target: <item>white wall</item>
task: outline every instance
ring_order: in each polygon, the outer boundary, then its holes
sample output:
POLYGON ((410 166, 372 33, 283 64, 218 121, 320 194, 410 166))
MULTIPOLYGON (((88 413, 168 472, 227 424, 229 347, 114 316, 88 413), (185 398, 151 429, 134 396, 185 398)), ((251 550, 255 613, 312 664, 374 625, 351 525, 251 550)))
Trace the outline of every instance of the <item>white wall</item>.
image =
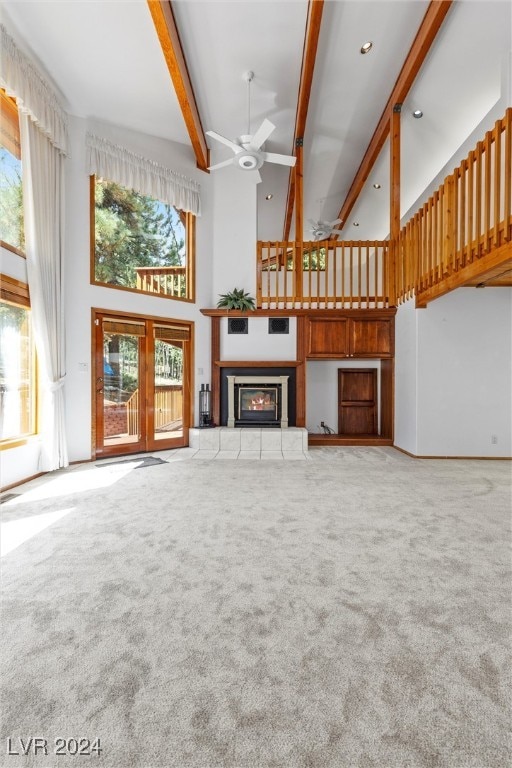
POLYGON ((212 225, 210 192, 211 181, 208 175, 197 171, 190 148, 153 137, 146 136, 112 125, 72 118, 70 124, 71 146, 71 158, 68 164, 66 241, 67 263, 66 274, 67 304, 67 374, 65 390, 68 431, 68 446, 70 462, 91 458, 91 307, 193 321, 195 325, 194 389, 196 397, 200 384, 210 380, 210 320, 200 313, 200 308, 210 306, 212 271, 211 255, 212 225), (90 285, 89 202, 89 179, 86 169, 85 134, 88 129, 101 136, 200 182, 203 213, 196 221, 196 300, 195 304, 90 285), (85 362, 87 370, 82 369, 85 362))
POLYGON ((410 301, 397 312, 395 386, 395 445, 419 456, 509 457, 512 453, 512 383, 511 360, 512 330, 512 290, 505 288, 462 288, 429 304, 426 309, 416 310, 410 301))
MULTIPOLYGON (((321 420, 337 433, 338 430, 338 368, 377 368, 378 391, 377 395, 378 403, 380 403, 380 360, 364 359, 350 360, 345 358, 338 360, 322 360, 308 361, 306 365, 306 426, 309 432, 318 433, 322 431, 320 427, 321 420)), ((380 425, 380 407, 378 419, 380 425)))
POLYGON ((297 360, 297 349, 296 318, 289 318, 289 334, 268 334, 268 317, 253 317, 248 312, 248 334, 228 334, 228 317, 221 318, 221 328, 220 337, 221 357, 224 360, 244 361, 251 360, 284 361, 297 360))
POLYGON ((245 173, 233 167, 227 167, 211 173, 214 183, 213 206, 213 219, 215 223, 210 249, 213 261, 213 276, 211 288, 210 305, 215 307, 220 295, 236 288, 249 292, 254 298, 256 294, 256 253, 257 231, 257 209, 256 186, 250 173, 245 173))
POLYGON ((394 441, 395 445, 417 456, 417 317, 419 313, 415 309, 415 301, 408 301, 398 307, 395 319, 395 412, 394 441))

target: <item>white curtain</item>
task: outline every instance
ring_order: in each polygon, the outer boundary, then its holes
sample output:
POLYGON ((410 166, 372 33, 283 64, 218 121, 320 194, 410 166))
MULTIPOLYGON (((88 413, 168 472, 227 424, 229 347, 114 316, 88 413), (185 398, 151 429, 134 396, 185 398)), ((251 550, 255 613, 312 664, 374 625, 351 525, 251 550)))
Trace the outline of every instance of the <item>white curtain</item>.
POLYGON ((88 173, 117 183, 182 210, 191 212, 197 216, 201 215, 200 194, 200 187, 198 183, 155 162, 131 152, 125 148, 88 132, 86 140, 88 159, 88 173))
POLYGON ((39 368, 42 375, 43 400, 41 411, 42 454, 40 468, 46 471, 68 466, 66 441, 63 385, 65 376, 64 343, 64 283, 63 276, 64 254, 63 240, 64 222, 64 166, 67 141, 67 120, 52 90, 7 34, 4 27, 0 26, 1 66, 0 82, 7 92, 15 96, 19 108, 26 254, 27 271, 39 368))

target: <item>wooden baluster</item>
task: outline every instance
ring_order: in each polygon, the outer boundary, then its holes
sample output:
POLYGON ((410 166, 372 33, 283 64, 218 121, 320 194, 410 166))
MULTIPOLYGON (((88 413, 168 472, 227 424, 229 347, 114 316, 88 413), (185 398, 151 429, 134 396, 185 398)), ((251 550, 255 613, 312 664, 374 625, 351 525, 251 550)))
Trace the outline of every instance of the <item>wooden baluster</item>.
POLYGON ((337 307, 338 300, 337 279, 337 271, 338 251, 338 247, 336 241, 333 245, 333 276, 332 280, 333 286, 333 308, 337 307))
POLYGON ((256 297, 256 304, 257 308, 262 308, 262 270, 263 248, 263 242, 257 242, 256 255, 256 272, 257 276, 256 297))
POLYGON ((370 245, 368 242, 365 247, 366 253, 366 307, 368 310, 370 301, 369 288, 370 264, 369 266, 370 250, 370 245))
POLYGON ((484 168, 485 172, 484 177, 484 214, 483 247, 486 254, 491 248, 491 235, 490 231, 491 223, 491 187, 492 165, 492 131, 487 131, 484 142, 485 152, 484 157, 485 161, 484 168))
POLYGON ((361 249, 361 245, 362 244, 358 243, 357 250, 357 258, 358 262, 357 267, 358 278, 357 276, 358 284, 358 308, 361 308, 362 303, 361 299, 362 291, 362 276, 361 249))
POLYGON ((476 206, 475 235, 475 244, 476 246, 474 254, 475 258, 479 258, 481 254, 481 239, 482 217, 482 164, 483 142, 478 142, 476 150, 475 198, 476 206))
POLYGON ((463 268, 466 264, 466 254, 467 250, 466 245, 466 195, 467 173, 467 161, 466 159, 461 163, 460 174, 460 196, 459 219, 460 256, 460 264, 463 268))
POLYGON ((378 307, 378 273, 379 259, 380 249, 379 245, 375 242, 374 259, 374 308, 377 309, 378 307))
POLYGON ((494 224, 493 243, 496 248, 501 244, 500 222, 501 218, 501 160, 502 156, 501 152, 502 134, 503 125, 500 119, 496 124, 495 128, 493 132, 494 136, 494 193, 493 197, 494 213, 494 224))
POLYGON ((475 152, 471 149, 468 159, 468 177, 467 181, 468 191, 468 203, 467 207, 468 211, 467 218, 467 238, 468 244, 467 257, 468 263, 472 262, 474 257, 475 227, 475 152))
POLYGON ((341 249, 341 308, 344 308, 345 300, 345 244, 342 244, 341 249))
POLYGON ((505 120, 505 148, 504 152, 505 156, 504 171, 504 240, 509 242, 512 238, 512 147, 512 108, 508 108, 506 113, 505 120))
POLYGON ((353 306, 353 245, 350 241, 349 255, 350 261, 350 281, 349 286, 350 290, 349 297, 349 305, 351 309, 353 306))

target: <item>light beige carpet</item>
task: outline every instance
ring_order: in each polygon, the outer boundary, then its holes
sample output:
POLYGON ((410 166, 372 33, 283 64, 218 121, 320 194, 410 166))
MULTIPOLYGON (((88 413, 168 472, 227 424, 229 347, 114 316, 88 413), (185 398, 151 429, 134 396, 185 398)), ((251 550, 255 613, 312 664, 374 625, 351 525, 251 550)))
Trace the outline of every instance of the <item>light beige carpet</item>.
POLYGON ((21 495, 2 505, 6 533, 22 542, 24 521, 42 529, 3 557, 2 674, 2 766, 140 768, 502 768, 511 764, 510 723, 510 464, 491 461, 418 461, 390 449, 312 449, 310 462, 177 461, 134 470, 131 464, 74 467, 14 490, 21 495), (100 739, 101 756, 56 756, 56 739, 100 739), (48 755, 18 754, 32 736, 47 740, 48 755))

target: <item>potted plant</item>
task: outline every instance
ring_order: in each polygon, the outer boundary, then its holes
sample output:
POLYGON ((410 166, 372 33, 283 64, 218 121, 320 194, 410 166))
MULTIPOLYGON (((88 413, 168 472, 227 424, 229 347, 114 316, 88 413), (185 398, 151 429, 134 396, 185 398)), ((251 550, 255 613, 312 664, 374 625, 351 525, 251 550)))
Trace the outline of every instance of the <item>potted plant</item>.
POLYGON ((225 294, 221 295, 217 305, 218 308, 224 308, 229 310, 254 311, 255 309, 254 298, 250 296, 250 294, 240 289, 235 288, 234 290, 225 294))

